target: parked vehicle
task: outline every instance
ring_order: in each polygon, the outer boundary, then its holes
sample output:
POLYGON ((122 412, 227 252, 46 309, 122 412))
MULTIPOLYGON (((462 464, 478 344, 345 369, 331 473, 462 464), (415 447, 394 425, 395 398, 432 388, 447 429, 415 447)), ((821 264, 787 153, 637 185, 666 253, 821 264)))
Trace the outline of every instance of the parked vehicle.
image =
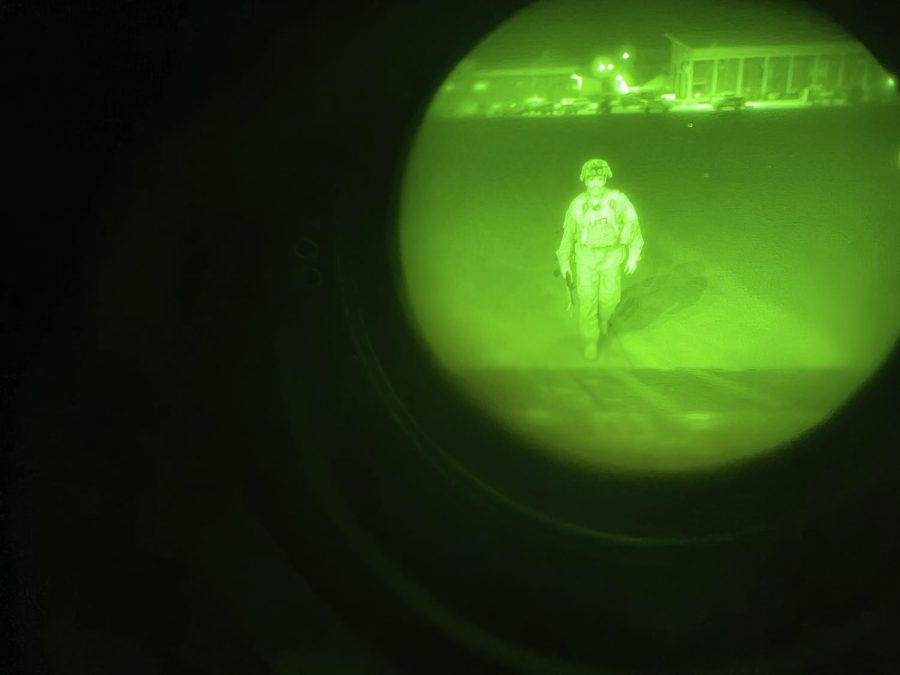
POLYGON ((553 115, 574 115, 577 111, 577 107, 575 104, 575 99, 569 98, 565 98, 553 105, 553 115))
POLYGON ((521 115, 526 116, 542 116, 554 114, 554 104, 543 99, 531 99, 525 101, 522 110, 521 115))
POLYGON ((506 114, 512 116, 518 116, 524 114, 526 109, 524 103, 515 102, 507 104, 506 114))
POLYGON ((642 108, 643 112, 647 113, 652 112, 667 112, 671 106, 671 101, 668 100, 659 96, 646 96, 642 108))
POLYGON ((713 103, 714 109, 718 111, 728 109, 739 110, 745 107, 746 103, 746 99, 742 96, 728 95, 716 99, 713 103))
POLYGON ((592 114, 597 113, 598 103, 587 98, 566 98, 554 105, 554 115, 560 115, 592 114))
POLYGON ((640 109, 645 112, 664 112, 670 109, 674 101, 674 95, 669 94, 665 94, 659 91, 644 91, 640 92, 632 92, 622 95, 619 100, 620 106, 624 109, 635 107, 640 109))
POLYGON ((489 117, 495 117, 502 116, 507 114, 508 108, 507 104, 501 102, 497 102, 490 105, 486 110, 485 115, 489 117))
POLYGON ((620 106, 624 109, 631 107, 637 107, 641 108, 644 107, 646 95, 638 92, 632 92, 627 94, 622 95, 619 100, 620 106))

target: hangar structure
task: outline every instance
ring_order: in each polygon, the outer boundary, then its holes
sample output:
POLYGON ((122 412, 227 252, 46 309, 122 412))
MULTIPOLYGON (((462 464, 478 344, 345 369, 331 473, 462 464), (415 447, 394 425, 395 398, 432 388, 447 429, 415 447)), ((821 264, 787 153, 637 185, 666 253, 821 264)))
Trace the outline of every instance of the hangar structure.
POLYGON ((831 39, 790 39, 781 43, 765 38, 710 41, 703 36, 674 35, 665 33, 671 44, 671 79, 676 97, 685 100, 708 100, 716 96, 737 95, 753 101, 784 99, 807 99, 812 92, 858 100, 879 98, 892 92, 890 76, 860 42, 838 36, 831 39))

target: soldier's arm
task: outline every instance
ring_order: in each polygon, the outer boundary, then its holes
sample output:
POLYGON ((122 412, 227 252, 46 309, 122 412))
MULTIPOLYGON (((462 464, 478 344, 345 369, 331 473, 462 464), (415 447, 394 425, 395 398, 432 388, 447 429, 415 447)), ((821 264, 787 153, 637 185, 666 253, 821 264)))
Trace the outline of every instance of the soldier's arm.
POLYGON ((620 240, 628 249, 628 260, 639 261, 644 242, 638 217, 636 211, 628 198, 622 195, 621 204, 621 215, 623 223, 620 240))
POLYGON ((574 243, 576 235, 576 228, 577 224, 572 214, 572 206, 570 205, 566 211, 564 222, 562 238, 556 253, 560 269, 563 273, 571 267, 570 262, 574 243))

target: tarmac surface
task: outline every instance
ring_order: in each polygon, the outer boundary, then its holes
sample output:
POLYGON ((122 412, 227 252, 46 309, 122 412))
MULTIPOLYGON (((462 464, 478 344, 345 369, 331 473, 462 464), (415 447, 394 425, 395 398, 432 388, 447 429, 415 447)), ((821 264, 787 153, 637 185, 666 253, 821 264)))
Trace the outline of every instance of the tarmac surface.
MULTIPOLYGON (((467 372, 464 376, 465 386, 475 392, 518 434, 528 441, 565 450, 570 461, 592 462, 601 457, 603 463, 627 469, 662 471, 702 468, 751 457, 816 427, 863 378, 858 372, 818 370, 757 370, 735 371, 707 369, 591 368, 563 370, 506 370, 467 372)), ((608 337, 616 342, 613 330, 608 337)))

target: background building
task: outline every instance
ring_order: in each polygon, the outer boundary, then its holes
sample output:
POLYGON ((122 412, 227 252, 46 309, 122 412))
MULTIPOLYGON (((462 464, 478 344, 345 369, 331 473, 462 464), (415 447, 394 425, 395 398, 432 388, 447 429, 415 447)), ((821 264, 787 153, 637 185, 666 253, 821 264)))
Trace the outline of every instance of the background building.
POLYGON ((889 76, 861 44, 851 39, 832 39, 827 41, 796 37, 789 43, 772 44, 770 39, 758 38, 750 43, 751 38, 735 39, 724 42, 712 42, 706 37, 665 34, 671 44, 671 79, 677 97, 682 99, 707 100, 716 96, 737 95, 756 101, 783 99, 806 100, 811 97, 845 98, 851 102, 881 97, 890 93, 889 76))
POLYGON ((485 98, 502 101, 522 101, 532 98, 543 98, 549 100, 558 100, 566 96, 571 96, 578 90, 577 81, 571 76, 580 70, 574 63, 553 67, 526 67, 481 69, 473 72, 470 77, 473 93, 481 92, 486 94, 485 98))
POLYGON ((535 99, 554 101, 579 95, 579 81, 572 76, 582 71, 579 66, 569 63, 507 64, 485 66, 474 61, 468 61, 462 63, 446 81, 432 103, 437 114, 460 115, 485 114, 498 107, 535 99))
POLYGON ((525 104, 540 100, 553 104, 566 99, 583 98, 599 101, 611 97, 616 97, 635 84, 638 60, 628 51, 630 45, 613 52, 597 53, 589 61, 576 62, 546 55, 527 61, 488 64, 469 59, 460 64, 443 85, 433 101, 435 113, 446 115, 467 115, 488 114, 505 106, 525 104))

